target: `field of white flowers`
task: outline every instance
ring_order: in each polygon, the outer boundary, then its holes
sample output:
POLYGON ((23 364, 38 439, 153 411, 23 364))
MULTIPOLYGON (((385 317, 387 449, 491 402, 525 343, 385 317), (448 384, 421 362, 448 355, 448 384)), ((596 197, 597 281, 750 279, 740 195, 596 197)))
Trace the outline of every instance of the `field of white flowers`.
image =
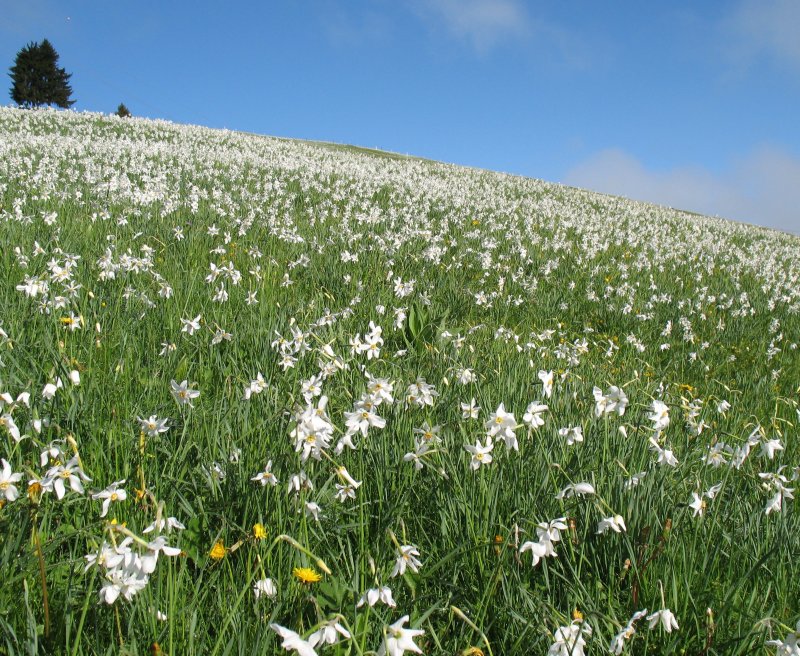
POLYGON ((793 497, 799 478, 800 238, 532 180, 332 145, 295 142, 166 123, 89 114, 0 109, 0 654, 272 654, 484 654, 798 654, 800 637, 800 521, 793 497))

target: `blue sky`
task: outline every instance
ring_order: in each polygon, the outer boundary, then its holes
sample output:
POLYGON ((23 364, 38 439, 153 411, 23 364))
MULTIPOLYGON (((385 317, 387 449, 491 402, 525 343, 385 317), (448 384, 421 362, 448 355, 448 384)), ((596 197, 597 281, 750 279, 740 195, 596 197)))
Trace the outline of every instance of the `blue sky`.
POLYGON ((61 64, 71 73, 76 109, 112 113, 122 101, 137 115, 280 136, 355 144, 564 183, 800 233, 800 0, 673 0, 667 3, 583 0, 277 0, 270 2, 141 1, 129 3, 70 0, 0 0, 0 63, 9 69, 19 48, 48 37, 61 56, 61 64))

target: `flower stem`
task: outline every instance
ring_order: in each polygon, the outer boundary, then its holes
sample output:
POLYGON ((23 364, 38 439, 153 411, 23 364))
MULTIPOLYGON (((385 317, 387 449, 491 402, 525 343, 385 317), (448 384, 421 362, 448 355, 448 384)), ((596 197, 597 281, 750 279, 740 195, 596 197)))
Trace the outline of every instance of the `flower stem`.
POLYGON ((45 564, 39 536, 38 532, 36 515, 34 513, 32 525, 32 536, 37 556, 39 568, 44 614, 44 634, 45 638, 49 638, 50 628, 49 600, 45 572, 45 564))
POLYGON ((471 628, 480 635, 487 649, 489 656, 494 656, 488 639, 478 626, 463 613, 458 607, 451 605, 451 612, 455 614, 471 628))

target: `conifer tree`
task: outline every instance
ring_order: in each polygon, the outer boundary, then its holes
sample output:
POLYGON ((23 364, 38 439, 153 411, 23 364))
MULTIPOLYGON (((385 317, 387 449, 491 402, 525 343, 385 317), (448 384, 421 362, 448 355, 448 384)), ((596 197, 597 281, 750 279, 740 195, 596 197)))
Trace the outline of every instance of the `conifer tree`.
POLYGON ((35 107, 45 105, 56 105, 63 108, 69 108, 75 101, 70 98, 72 91, 69 81, 71 74, 66 73, 65 69, 57 67, 59 55, 47 39, 40 43, 30 43, 18 52, 10 72, 13 85, 10 90, 12 100, 22 107, 35 107))

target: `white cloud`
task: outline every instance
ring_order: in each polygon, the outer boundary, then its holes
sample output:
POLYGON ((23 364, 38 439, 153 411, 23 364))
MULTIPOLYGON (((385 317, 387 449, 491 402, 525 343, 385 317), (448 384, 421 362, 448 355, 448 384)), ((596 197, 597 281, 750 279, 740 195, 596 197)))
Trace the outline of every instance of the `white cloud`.
POLYGON ((467 40, 480 52, 485 52, 506 39, 523 37, 531 32, 532 23, 522 3, 517 0, 414 0, 413 5, 422 16, 433 19, 444 26, 452 35, 467 40))
POLYGON ((567 172, 564 182, 571 185, 681 209, 775 228, 800 234, 800 159, 773 146, 762 146, 735 160, 722 173, 714 173, 702 167, 689 166, 660 171, 649 169, 633 156, 619 149, 609 149, 597 153, 567 172))
POLYGON ((800 68, 800 2, 796 0, 742 0, 731 15, 725 22, 725 31, 732 41, 729 45, 729 49, 738 56, 748 60, 760 55, 767 55, 779 61, 800 68))

